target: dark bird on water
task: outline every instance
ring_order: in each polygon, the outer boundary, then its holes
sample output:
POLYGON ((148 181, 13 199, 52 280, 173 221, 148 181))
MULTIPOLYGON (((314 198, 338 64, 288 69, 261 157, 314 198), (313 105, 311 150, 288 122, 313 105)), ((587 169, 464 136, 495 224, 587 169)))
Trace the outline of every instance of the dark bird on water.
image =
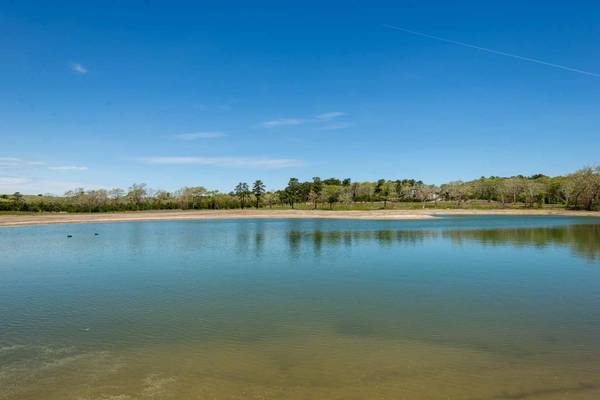
POLYGON ((67 235, 68 238, 71 238, 73 236, 71 235, 67 235))
POLYGON ((98 236, 99 234, 98 233, 94 233, 94 236, 98 236))

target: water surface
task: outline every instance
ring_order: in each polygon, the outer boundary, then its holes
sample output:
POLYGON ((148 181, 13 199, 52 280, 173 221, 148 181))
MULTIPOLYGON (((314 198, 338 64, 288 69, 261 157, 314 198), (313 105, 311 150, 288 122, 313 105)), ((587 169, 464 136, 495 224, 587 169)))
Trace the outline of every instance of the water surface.
POLYGON ((600 399, 600 220, 591 218, 477 216, 413 221, 299 220, 236 220, 57 225, 0 229, 0 399, 365 399, 600 399))

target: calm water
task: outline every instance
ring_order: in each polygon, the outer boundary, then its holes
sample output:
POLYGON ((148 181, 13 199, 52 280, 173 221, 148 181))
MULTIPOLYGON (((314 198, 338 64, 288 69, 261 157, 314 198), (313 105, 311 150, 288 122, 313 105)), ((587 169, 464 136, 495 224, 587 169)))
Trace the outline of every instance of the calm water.
POLYGON ((422 221, 253 220, 120 223, 46 226, 0 229, 0 399, 91 400, 178 399, 600 399, 600 220, 552 217, 449 217, 422 221))

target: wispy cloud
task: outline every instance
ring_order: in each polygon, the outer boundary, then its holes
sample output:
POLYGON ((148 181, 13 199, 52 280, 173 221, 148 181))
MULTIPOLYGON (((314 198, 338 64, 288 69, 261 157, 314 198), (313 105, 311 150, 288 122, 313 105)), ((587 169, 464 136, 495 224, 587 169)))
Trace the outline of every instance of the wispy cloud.
POLYGON ((218 138, 227 136, 228 135, 222 132, 195 132, 193 133, 186 133, 174 135, 175 138, 182 140, 189 140, 187 141, 196 140, 207 139, 218 138))
POLYGON ((84 166, 65 165, 63 166, 51 166, 47 168, 51 170, 62 171, 83 171, 88 170, 88 167, 84 166))
POLYGON ((301 160, 294 159, 276 158, 233 157, 205 157, 183 156, 155 156, 153 157, 146 157, 138 158, 137 160, 148 164, 171 165, 200 165, 222 167, 250 167, 273 168, 281 168, 299 166, 303 164, 301 160))
POLYGON ((53 166, 41 161, 35 161, 27 160, 15 157, 0 157, 0 189, 0 193, 10 193, 19 192, 27 194, 49 193, 58 194, 77 187, 97 188, 99 185, 92 185, 79 182, 48 179, 41 177, 34 176, 38 174, 43 176, 48 173, 43 171, 80 171, 87 170, 87 167, 66 164, 53 166))
POLYGON ((48 166, 46 162, 40 161, 35 161, 27 160, 15 157, 0 157, 0 170, 15 170, 23 172, 27 170, 45 168, 49 170, 60 171, 83 171, 89 169, 86 166, 70 165, 69 164, 53 166, 48 166))
POLYGON ((281 119, 277 119, 261 123, 261 127, 262 126, 266 128, 273 128, 283 126, 287 126, 300 125, 307 121, 303 120, 305 119, 297 118, 279 118, 281 119))
POLYGON ((4 177, 0 177, 0 187, 4 186, 15 185, 25 184, 31 181, 29 180, 31 179, 20 177, 10 177, 2 176, 4 177))
POLYGON ((79 63, 71 63, 70 66, 71 70, 78 74, 79 74, 83 75, 88 73, 88 69, 81 64, 79 63))
POLYGON ((315 120, 316 119, 320 121, 329 121, 343 116, 347 114, 340 112, 326 112, 328 113, 323 113, 315 116, 315 120))
MULTIPOLYGON (((303 118, 282 118, 264 122, 260 124, 262 127, 269 128, 274 128, 286 126, 295 126, 307 124, 309 125, 318 126, 318 129, 328 129, 323 127, 324 124, 330 123, 342 117, 346 116, 346 113, 335 111, 323 113, 311 117, 303 118)), ((349 123, 338 123, 329 125, 328 130, 341 129, 352 125, 349 123)))
POLYGON ((103 186, 88 183, 73 181, 51 180, 24 177, 4 176, 0 176, 0 193, 6 194, 10 193, 19 192, 26 194, 37 194, 42 193, 61 194, 69 190, 80 187, 84 187, 88 189, 99 189, 103 186))
POLYGON ((340 122, 336 123, 333 123, 325 125, 319 128, 319 130, 338 130, 347 128, 353 126, 353 124, 348 122, 340 122))
POLYGON ((0 169, 20 169, 34 167, 43 165, 46 163, 39 161, 29 161, 14 157, 0 157, 0 169))

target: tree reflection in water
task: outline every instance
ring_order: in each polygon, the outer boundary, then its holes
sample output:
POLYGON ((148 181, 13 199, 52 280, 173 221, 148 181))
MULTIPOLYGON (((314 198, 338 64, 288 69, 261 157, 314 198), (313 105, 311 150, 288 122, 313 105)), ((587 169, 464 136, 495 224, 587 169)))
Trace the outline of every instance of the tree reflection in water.
POLYGON ((391 246, 396 244, 413 245, 421 243, 426 240, 439 238, 451 240, 455 244, 466 242, 475 241, 484 245, 499 246, 503 245, 522 246, 532 246, 542 248, 549 246, 566 246, 576 255, 591 261, 600 260, 600 224, 580 224, 550 227, 516 228, 459 229, 447 230, 383 230, 361 231, 352 230, 342 231, 305 231, 293 230, 288 233, 288 243, 292 253, 297 253, 302 245, 312 245, 314 253, 319 256, 323 245, 330 246, 344 246, 349 247, 356 243, 373 241, 382 246, 391 246))

